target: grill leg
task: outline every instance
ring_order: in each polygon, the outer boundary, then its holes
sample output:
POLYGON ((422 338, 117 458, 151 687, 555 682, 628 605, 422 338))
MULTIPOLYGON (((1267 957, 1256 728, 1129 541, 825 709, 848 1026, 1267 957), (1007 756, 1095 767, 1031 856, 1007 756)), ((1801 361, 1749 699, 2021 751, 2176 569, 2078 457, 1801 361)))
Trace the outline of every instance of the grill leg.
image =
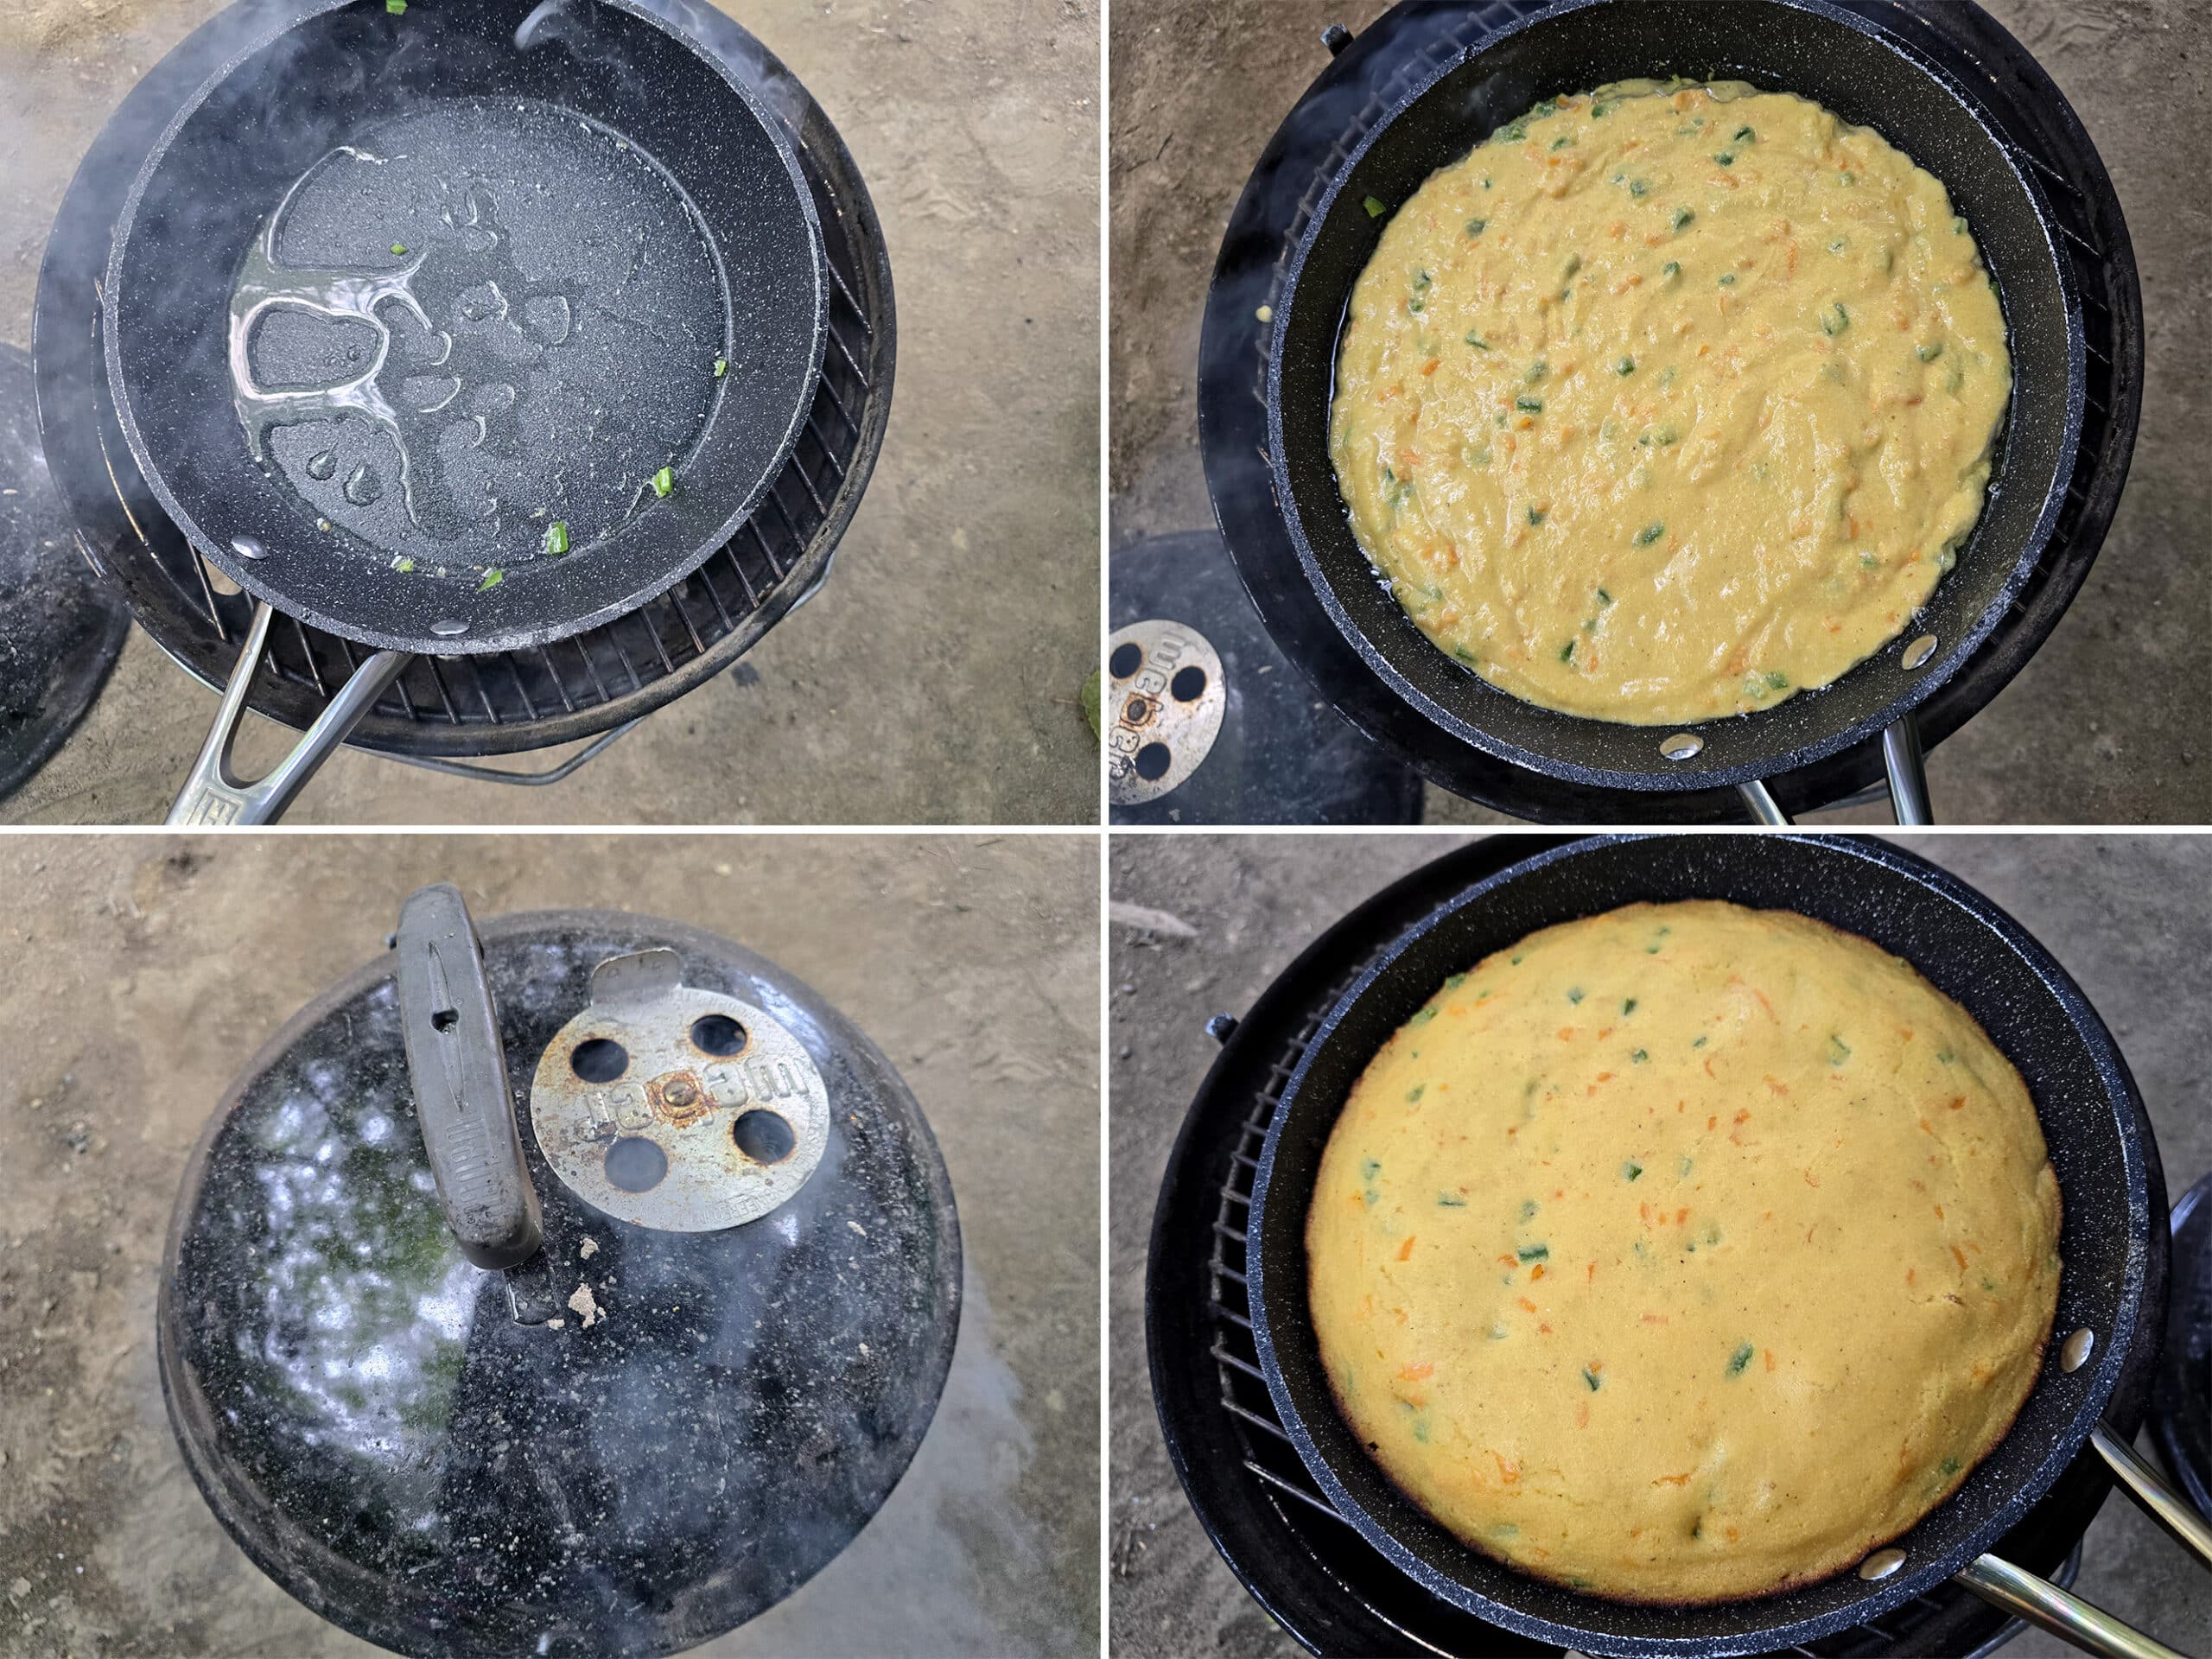
POLYGON ((563 781, 647 718, 641 715, 598 736, 586 747, 556 766, 537 772, 517 772, 486 766, 434 757, 413 756, 375 751, 381 758, 423 769, 488 783, 525 787, 540 787, 563 781))

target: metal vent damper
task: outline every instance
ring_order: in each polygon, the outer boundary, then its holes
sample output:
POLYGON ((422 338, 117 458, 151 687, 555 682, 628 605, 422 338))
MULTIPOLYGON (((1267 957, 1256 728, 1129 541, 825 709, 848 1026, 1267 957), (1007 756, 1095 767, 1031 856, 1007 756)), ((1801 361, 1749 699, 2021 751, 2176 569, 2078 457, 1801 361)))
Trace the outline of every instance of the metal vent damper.
POLYGON ((755 1220, 788 1201, 816 1171, 826 1142, 830 1107, 823 1079, 796 1037, 760 1007, 682 983, 682 963, 676 951, 660 949, 610 959, 594 971, 591 1005, 563 1028, 541 1059, 531 1092, 531 1116, 540 1146, 560 1178, 594 1207, 628 1222, 681 1231, 710 1230, 755 1220))
POLYGON ((961 1248, 949 1181, 921 1113, 881 1053, 836 1010, 770 962, 695 928, 606 912, 536 912, 474 926, 457 889, 434 886, 407 899, 390 959, 363 968, 302 1010, 253 1061, 217 1112, 187 1169, 162 1282, 158 1354, 173 1427, 198 1484, 230 1535, 289 1593, 353 1633, 407 1654, 671 1654, 756 1617, 828 1563, 879 1508, 915 1452, 944 1387, 958 1319, 961 1248), (531 1075, 527 1122, 512 1076, 531 1075))

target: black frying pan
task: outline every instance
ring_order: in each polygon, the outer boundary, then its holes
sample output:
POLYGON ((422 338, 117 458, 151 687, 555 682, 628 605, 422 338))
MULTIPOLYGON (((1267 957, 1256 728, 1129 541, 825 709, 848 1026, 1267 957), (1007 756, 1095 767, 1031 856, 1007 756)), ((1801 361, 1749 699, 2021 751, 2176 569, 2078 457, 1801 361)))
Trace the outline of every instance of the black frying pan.
POLYGON ((1426 74, 1331 176, 1290 261, 1276 309, 1268 376, 1269 448, 1276 494, 1302 571, 1337 626, 1368 665, 1428 721, 1459 740, 1525 766, 1581 785, 1649 791, 1742 785, 1762 817, 1778 818, 1758 781, 1811 763, 1895 726, 1910 751, 1894 757, 1908 792, 1918 787, 1917 742, 1900 722, 1965 662, 2024 587, 2056 525, 2079 442, 2085 381, 2081 302, 2031 162, 2007 142, 1973 92, 1906 44, 1827 0, 1568 0, 1504 29, 1472 53, 1426 74), (1943 181, 1976 237, 2005 310, 2016 381, 1983 515, 1923 612, 1892 642, 1821 692, 1796 694, 1770 709, 1680 728, 1620 725, 1544 710, 1495 689, 1429 642, 1382 584, 1353 538, 1328 453, 1328 413, 1339 334, 1352 289, 1386 223, 1363 207, 1370 195, 1395 207, 1428 176, 1540 99, 1625 78, 1732 78, 1813 99, 1850 121, 1874 128, 1943 181), (1925 658, 1909 648, 1925 635, 1936 642, 1925 658))
MULTIPOLYGON (((155 495, 205 559, 269 607, 378 650, 303 743, 312 766, 404 663, 403 653, 496 652, 544 645, 620 616, 681 581, 740 529, 791 452, 810 404, 825 334, 826 278, 820 228, 786 135, 687 32, 685 0, 422 0, 395 15, 382 0, 260 0, 270 26, 189 100, 142 168, 118 220, 104 296, 107 369, 120 423, 155 495)), ((203 816, 238 817, 235 785, 180 804, 203 816)))
POLYGON ((2094 1625, 2092 1609, 1986 1554, 2046 1492, 2090 1443, 2151 1510, 2212 1563, 2212 1528, 2159 1504, 2172 1498, 2101 1420, 2145 1319, 2159 1323, 2169 1263, 2163 1176, 2132 1077, 2107 1030, 2064 970, 2007 915, 1957 880, 1891 845, 1829 837, 1694 836, 1587 840, 1528 859, 1473 887, 1414 925, 1363 974, 1328 1015, 1287 1087, 1267 1136, 1252 1196, 1247 1262, 1255 1338, 1272 1399, 1300 1456, 1333 1507, 1398 1568, 1448 1603, 1522 1635, 1596 1655, 1738 1654, 1787 1649, 1874 1618, 1949 1577, 2096 1651, 2138 1656, 2171 1651, 2094 1625), (1616 1604, 1527 1577, 1468 1548, 1412 1503, 1370 1459, 1337 1410, 1311 1330, 1304 1232, 1319 1159, 1351 1084, 1387 1039, 1454 972, 1540 928, 1633 902, 1695 897, 1796 911, 1862 936, 1903 957, 1974 1016, 2024 1075, 2041 1120, 2063 1202, 2059 1308, 2043 1372, 2008 1434, 1953 1497, 1895 1542, 1903 1563, 1877 1579, 1853 1572, 1772 1598, 1682 1608, 1616 1604), (2085 1362, 2077 1357, 2083 1329, 2093 1333, 2085 1362))

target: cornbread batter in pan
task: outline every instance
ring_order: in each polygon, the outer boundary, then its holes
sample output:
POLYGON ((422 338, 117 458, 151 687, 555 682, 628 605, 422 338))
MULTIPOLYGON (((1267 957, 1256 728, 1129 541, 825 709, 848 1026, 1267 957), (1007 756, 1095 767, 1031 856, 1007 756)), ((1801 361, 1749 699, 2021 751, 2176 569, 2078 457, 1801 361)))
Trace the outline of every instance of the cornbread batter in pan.
POLYGON ((1357 539, 1422 632, 1487 681, 1544 708, 1630 724, 1677 723, 1770 707, 1796 691, 1827 684, 1898 633, 1929 595, 1980 514, 2012 377, 2001 315, 1974 241, 1941 183, 1872 130, 1848 125, 1813 102, 1736 83, 1674 87, 1633 81, 1542 105, 1428 180, 1393 216, 1353 293, 1332 410, 1332 454, 1357 539))
POLYGON ((1618 1599, 1680 1605, 1758 1596, 1833 1574, 1906 1529, 1947 1497, 2004 1435, 2032 1386, 2056 1311, 2061 1199, 2032 1103, 2018 1074, 1964 1010, 1874 944, 1797 915, 1703 901, 1633 906, 1541 931, 1452 978, 1388 1043, 1359 1078, 1324 1151, 1307 1223, 1311 1307, 1322 1358, 1344 1416, 1398 1485, 1469 1545, 1535 1575, 1618 1599))

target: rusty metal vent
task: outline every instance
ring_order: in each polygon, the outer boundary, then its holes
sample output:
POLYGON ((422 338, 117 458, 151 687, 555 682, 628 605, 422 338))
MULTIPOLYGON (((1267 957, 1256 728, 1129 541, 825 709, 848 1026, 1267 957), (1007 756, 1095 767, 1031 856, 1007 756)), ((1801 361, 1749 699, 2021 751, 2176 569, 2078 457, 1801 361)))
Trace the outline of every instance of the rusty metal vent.
POLYGON ((608 958, 594 969, 589 1004, 556 1033, 540 1059, 530 1096, 533 1132, 554 1173, 581 1198, 605 1214, 642 1226, 681 1232, 717 1231, 766 1216, 798 1192, 821 1161, 828 1140, 830 1103, 822 1074, 794 1034, 760 1006, 683 982, 682 959, 672 949, 656 948, 608 958))
POLYGON ((1116 805, 1140 804, 1169 794, 1194 773, 1211 751, 1219 734, 1228 702, 1223 662, 1212 645, 1197 629, 1178 621, 1147 620, 1115 631, 1107 642, 1110 726, 1105 738, 1109 801, 1116 805))

